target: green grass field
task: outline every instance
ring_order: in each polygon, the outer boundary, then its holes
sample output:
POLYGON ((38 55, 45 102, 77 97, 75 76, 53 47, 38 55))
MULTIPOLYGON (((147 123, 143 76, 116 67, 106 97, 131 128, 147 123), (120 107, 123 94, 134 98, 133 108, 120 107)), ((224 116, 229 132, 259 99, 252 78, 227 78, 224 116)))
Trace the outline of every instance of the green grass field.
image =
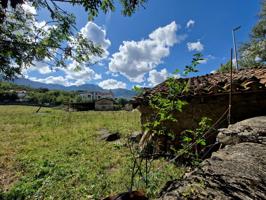
MULTIPOLYGON (((15 106, 0 106, 0 198, 7 199, 100 199, 103 197, 120 192, 127 191, 130 183, 132 160, 129 151, 124 142, 128 135, 134 131, 140 130, 140 125, 139 112, 127 112, 123 111, 109 112, 66 112, 61 110, 46 108, 42 108, 39 113, 35 113, 37 107, 15 106), (112 131, 118 131, 123 135, 121 140, 114 142, 106 142, 99 139, 99 130, 105 128, 112 131)), ((166 167, 154 172, 151 177, 151 183, 147 192, 153 198, 167 180, 180 177, 182 170, 178 169, 171 165, 166 165, 166 167)), ((155 162, 154 169, 164 161, 160 160, 155 162)))

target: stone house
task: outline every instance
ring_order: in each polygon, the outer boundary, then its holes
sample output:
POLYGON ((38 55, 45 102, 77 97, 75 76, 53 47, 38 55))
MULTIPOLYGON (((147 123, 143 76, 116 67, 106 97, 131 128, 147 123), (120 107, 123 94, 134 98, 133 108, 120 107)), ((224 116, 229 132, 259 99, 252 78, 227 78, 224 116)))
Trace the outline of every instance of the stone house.
POLYGON ((115 110, 115 101, 113 99, 109 98, 102 98, 100 99, 95 101, 95 110, 102 111, 115 110))
MULTIPOLYGON (((218 128, 227 126, 228 124, 227 118, 228 114, 230 87, 231 83, 230 73, 215 73, 189 78, 184 78, 176 79, 176 82, 183 81, 188 81, 188 90, 175 97, 187 101, 188 105, 183 108, 183 112, 179 112, 173 113, 178 122, 169 122, 168 126, 171 131, 175 133, 180 133, 185 130, 197 128, 199 120, 203 117, 207 117, 211 118, 214 124, 217 120, 221 120, 218 128)), ((231 124, 252 117, 266 115, 266 68, 241 69, 237 71, 233 71, 232 78, 232 88, 231 92, 232 96, 231 101, 231 124)), ((149 100, 151 96, 157 93, 167 93, 168 88, 166 82, 164 82, 150 89, 146 89, 142 95, 138 96, 132 101, 133 107, 138 109, 141 113, 141 121, 142 125, 152 120, 155 112, 149 105, 149 100)))

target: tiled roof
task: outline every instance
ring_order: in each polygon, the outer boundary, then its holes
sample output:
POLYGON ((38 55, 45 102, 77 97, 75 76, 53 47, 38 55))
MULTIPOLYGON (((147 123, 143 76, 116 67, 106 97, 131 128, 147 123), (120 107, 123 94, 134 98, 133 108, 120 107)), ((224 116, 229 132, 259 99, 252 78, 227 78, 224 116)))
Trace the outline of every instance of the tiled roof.
MULTIPOLYGON (((178 97, 199 96, 217 95, 230 92, 230 73, 223 73, 219 73, 209 74, 203 76, 199 76, 190 78, 181 78, 175 80, 178 82, 188 81, 189 87, 189 91, 185 92, 179 94, 178 97)), ((242 69, 237 71, 233 71, 232 80, 232 93, 252 91, 263 90, 266 92, 266 67, 262 68, 256 68, 242 69)), ((132 104, 140 104, 146 101, 148 97, 154 94, 159 92, 163 93, 167 93, 168 88, 166 82, 164 82, 150 89, 145 89, 145 92, 141 95, 136 97, 132 104)))

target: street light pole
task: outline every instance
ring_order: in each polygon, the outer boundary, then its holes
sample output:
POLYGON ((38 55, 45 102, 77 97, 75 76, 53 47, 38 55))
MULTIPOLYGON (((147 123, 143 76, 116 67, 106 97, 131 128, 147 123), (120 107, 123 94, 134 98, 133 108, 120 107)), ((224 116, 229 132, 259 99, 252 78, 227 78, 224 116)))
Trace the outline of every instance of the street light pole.
POLYGON ((234 51, 236 63, 236 68, 238 71, 239 68, 238 63, 237 50, 235 36, 235 31, 239 30, 241 27, 242 26, 239 26, 235 28, 232 30, 233 43, 234 47, 234 51))

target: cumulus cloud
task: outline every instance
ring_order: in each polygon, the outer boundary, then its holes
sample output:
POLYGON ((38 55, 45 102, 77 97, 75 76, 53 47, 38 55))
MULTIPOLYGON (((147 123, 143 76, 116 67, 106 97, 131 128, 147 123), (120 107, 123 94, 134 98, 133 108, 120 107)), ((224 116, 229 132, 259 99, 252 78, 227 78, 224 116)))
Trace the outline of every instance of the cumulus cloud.
POLYGON ((40 82, 48 84, 58 84, 66 86, 68 86, 72 85, 68 80, 61 76, 49 76, 45 78, 43 78, 29 77, 27 78, 33 81, 40 82))
POLYGON ((209 60, 213 60, 217 58, 216 57, 210 54, 205 57, 207 58, 202 58, 204 59, 198 62, 201 64, 206 64, 209 60))
POLYGON ((197 42, 188 42, 187 45, 189 51, 199 51, 199 52, 204 50, 204 45, 199 41, 197 42))
POLYGON ((120 75, 118 73, 114 73, 109 71, 104 72, 108 75, 115 77, 118 77, 120 75))
POLYGON ((50 66, 43 62, 36 62, 36 61, 32 64, 34 65, 30 67, 23 72, 26 73, 33 71, 36 71, 40 73, 41 74, 48 74, 53 72, 52 68, 50 66))
POLYGON ((186 28, 190 28, 194 27, 195 23, 195 21, 191 19, 187 22, 186 27, 186 28))
POLYGON ((101 75, 96 73, 94 70, 84 64, 80 64, 75 61, 72 61, 66 68, 62 68, 62 71, 64 71, 66 76, 66 79, 69 80, 76 80, 75 85, 80 85, 92 80, 97 80, 102 78, 102 76, 101 75))
POLYGON ((82 71, 78 71, 78 70, 72 73, 71 72, 69 69, 68 70, 64 70, 66 74, 63 76, 57 76, 53 74, 50 76, 44 78, 40 78, 29 76, 28 73, 25 77, 31 80, 48 84, 58 84, 66 86, 77 85, 77 86, 80 85, 87 83, 89 81, 94 80, 101 79, 101 75, 100 75, 96 73, 91 69, 87 69, 82 71))
POLYGON ((181 27, 181 26, 177 24, 176 25, 175 21, 164 27, 160 27, 158 28, 149 35, 149 38, 152 40, 157 41, 161 41, 161 43, 160 45, 168 46, 170 47, 177 43, 176 31, 182 28, 181 27))
POLYGON ((181 35, 177 36, 176 33, 180 26, 173 22, 163 27, 160 27, 151 33, 148 38, 140 41, 124 41, 122 45, 119 46, 119 51, 113 54, 111 60, 109 64, 109 69, 111 72, 120 73, 131 81, 140 83, 144 81, 144 75, 153 69, 162 62, 162 59, 168 56, 170 52, 170 48, 177 43, 179 43, 185 39, 187 35, 181 35))
POLYGON ((36 8, 32 6, 32 3, 25 1, 27 2, 24 2, 21 6, 24 11, 29 14, 36 15, 37 13, 36 8))
POLYGON ((40 62, 36 63, 36 65, 29 68, 25 70, 23 70, 23 76, 31 80, 50 84, 51 83, 56 84, 60 84, 65 86, 76 85, 81 85, 86 83, 92 80, 98 80, 102 78, 101 74, 96 73, 94 70, 84 64, 78 64, 77 62, 73 61, 65 68, 59 68, 51 69, 48 65, 44 65, 46 64, 40 62), (41 74, 46 75, 46 74, 50 74, 50 76, 45 78, 38 78, 31 76, 30 72, 32 72, 33 71, 37 71, 41 74), (60 72, 60 71, 64 73, 64 74, 59 76, 56 72, 60 72))
POLYGON ((160 71, 156 71, 155 69, 150 71, 149 74, 148 80, 150 85, 150 86, 154 86, 166 80, 169 75, 169 74, 165 68, 160 71))
POLYGON ((101 47, 104 51, 102 58, 92 58, 97 60, 96 61, 107 58, 109 54, 108 49, 111 44, 111 41, 108 39, 107 38, 106 30, 102 27, 92 22, 88 22, 82 29, 81 27, 80 33, 95 44, 101 46, 101 47))
POLYGON ((118 81, 114 79, 109 79, 105 80, 99 83, 99 86, 103 88, 104 89, 111 89, 124 88, 122 89, 126 88, 126 83, 119 81, 118 81))

